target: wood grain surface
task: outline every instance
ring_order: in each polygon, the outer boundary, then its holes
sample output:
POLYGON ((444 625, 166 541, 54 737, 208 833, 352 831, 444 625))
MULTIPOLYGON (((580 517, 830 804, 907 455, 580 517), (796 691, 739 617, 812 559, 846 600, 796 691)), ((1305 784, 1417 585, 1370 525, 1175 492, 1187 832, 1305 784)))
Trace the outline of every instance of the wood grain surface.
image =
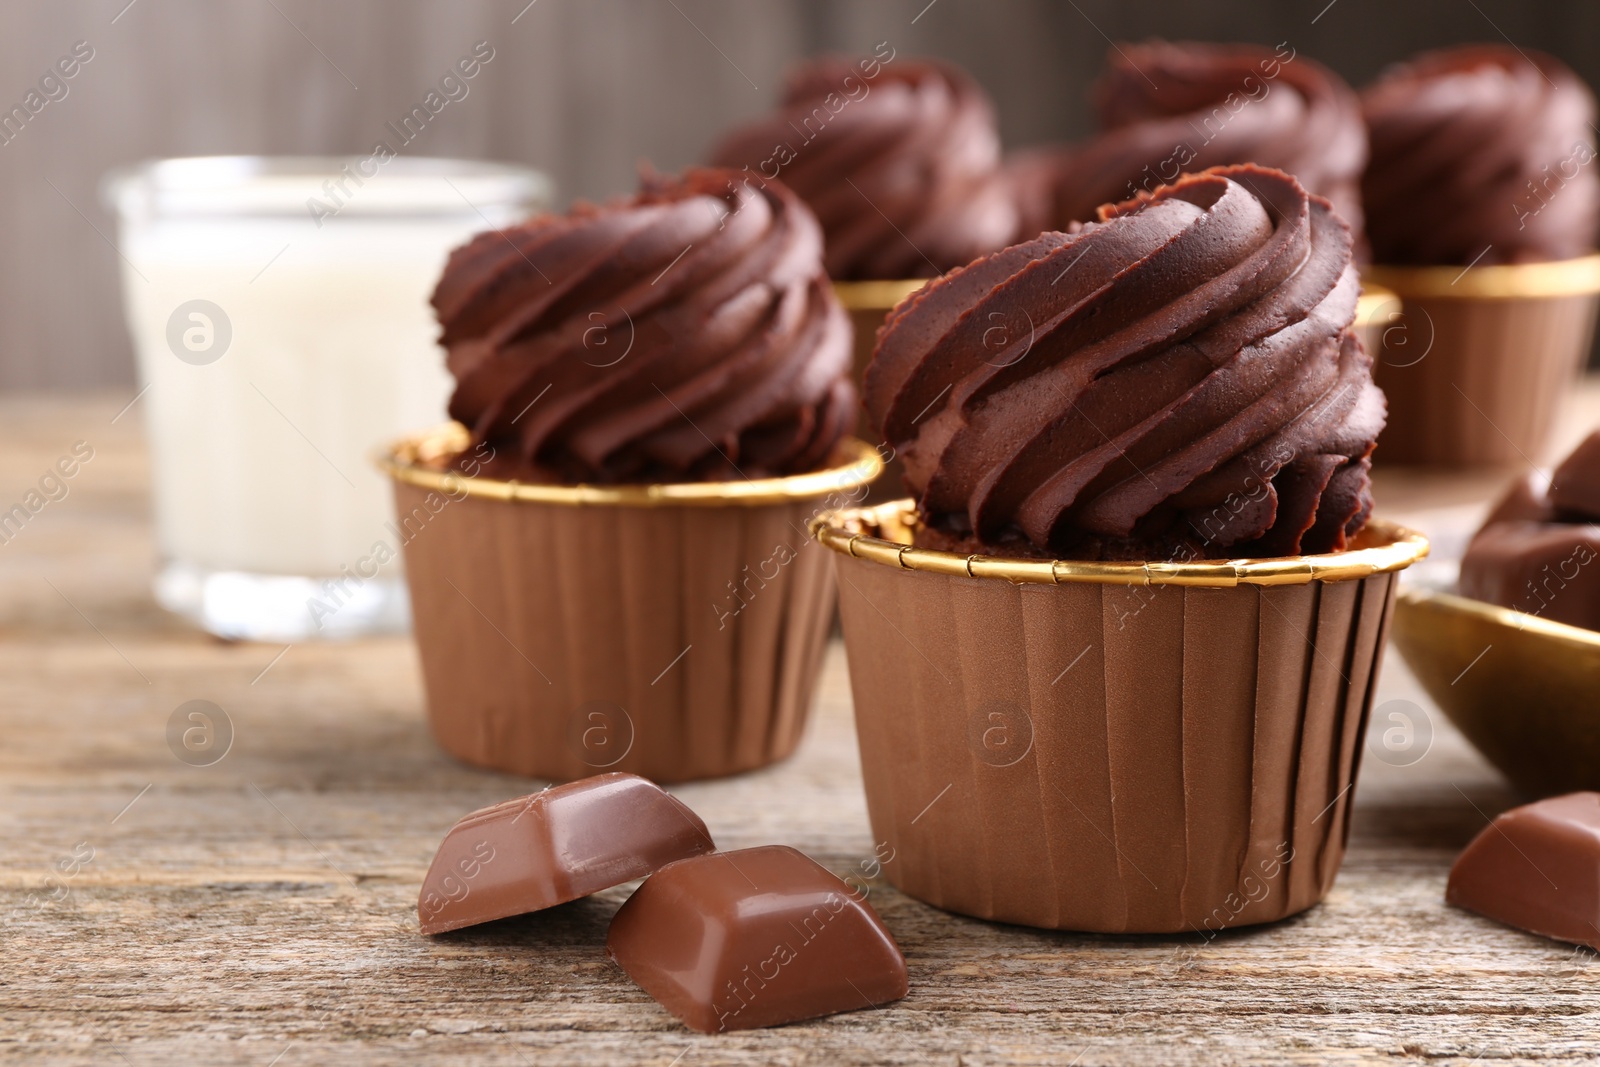
MULTIPOLYGON (((1056 934, 962 919, 919 904, 875 880, 870 897, 909 959, 911 994, 895 1006, 771 1030, 707 1037, 687 1032, 604 957, 605 925, 629 887, 538 914, 430 940, 416 932, 415 897, 434 845, 458 815, 535 786, 453 763, 431 744, 423 724, 415 654, 404 638, 289 647, 211 641, 153 607, 146 465, 136 412, 111 423, 127 395, 89 399, 0 398, 0 505, 6 507, 79 439, 96 451, 69 486, 0 552, 0 933, 0 1061, 97 1065, 401 1063, 700 1065, 718 1064, 1591 1063, 1600 1053, 1600 968, 1593 953, 1542 940, 1447 907, 1442 894, 1450 860, 1514 796, 1435 712, 1428 754, 1405 768, 1366 758, 1347 861, 1328 901, 1296 920, 1201 939, 1056 934), (191 698, 216 701, 233 722, 234 745, 218 764, 198 769, 176 760, 165 738, 171 712, 191 698)), ((844 875, 871 856, 841 648, 832 648, 812 728, 795 759, 762 774, 679 789, 725 848, 789 842, 844 875)), ((1482 497, 1487 481, 1398 482, 1379 486, 1387 511, 1408 514, 1389 488, 1444 514, 1482 497)), ((1426 701, 1394 656, 1388 659, 1380 698, 1426 701)), ((1586 411, 1600 413, 1591 384, 1586 411)))

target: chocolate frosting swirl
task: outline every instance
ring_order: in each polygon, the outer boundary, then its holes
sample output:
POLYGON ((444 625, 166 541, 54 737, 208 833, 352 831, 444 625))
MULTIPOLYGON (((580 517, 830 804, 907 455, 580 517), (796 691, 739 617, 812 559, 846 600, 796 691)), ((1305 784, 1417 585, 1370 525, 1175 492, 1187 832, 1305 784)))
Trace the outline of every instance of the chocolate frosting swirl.
POLYGON ((1362 94, 1373 156, 1363 181, 1374 259, 1387 264, 1509 263, 1572 258, 1594 250, 1600 190, 1595 168, 1591 125, 1596 117, 1594 95, 1570 69, 1551 56, 1495 45, 1476 45, 1429 52, 1390 70, 1362 94))
POLYGON ((1306 189, 1329 199, 1359 238, 1363 226, 1359 182, 1367 154, 1359 98, 1335 73, 1288 47, 1152 42, 1114 47, 1094 91, 1102 134, 1063 153, 1056 205, 1061 223, 1092 220, 1099 205, 1118 202, 1210 166, 1251 162, 1292 173, 1306 189))
POLYGON ((1351 329, 1359 291, 1350 230, 1328 205, 1283 173, 1248 165, 1213 169, 1112 207, 1077 233, 1047 233, 939 278, 895 309, 882 332, 863 387, 868 410, 904 460, 908 486, 918 498, 928 546, 996 554, 1085 559, 1172 559, 1284 555, 1342 550, 1370 513, 1369 456, 1384 420, 1384 399, 1370 377, 1371 362, 1351 329))
POLYGON ((999 172, 999 144, 991 102, 973 80, 954 66, 932 61, 883 61, 826 58, 801 65, 791 75, 779 110, 731 132, 711 151, 710 162, 767 178, 778 177, 808 203, 823 225, 827 272, 837 280, 893 279, 931 276, 1007 245, 1017 237, 1018 213, 1007 182, 999 172))
POLYGON ((647 176, 637 197, 538 217, 508 230, 486 232, 453 252, 433 297, 449 368, 458 381, 449 413, 495 451, 489 474, 543 481, 608 483, 674 481, 781 475, 815 469, 855 419, 849 323, 822 270, 820 228, 802 202, 776 181, 758 187, 732 171, 694 170, 679 178, 647 176))

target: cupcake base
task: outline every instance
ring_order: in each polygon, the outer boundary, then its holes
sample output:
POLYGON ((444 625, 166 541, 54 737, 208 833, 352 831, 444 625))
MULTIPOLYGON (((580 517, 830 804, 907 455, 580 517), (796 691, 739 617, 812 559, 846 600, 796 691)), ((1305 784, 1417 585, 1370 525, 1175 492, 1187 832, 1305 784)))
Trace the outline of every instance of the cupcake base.
POLYGON ((1562 262, 1481 267, 1370 268, 1369 273, 1398 294, 1404 306, 1395 325, 1383 330, 1383 343, 1373 351, 1375 380, 1388 397, 1389 417, 1374 458, 1383 463, 1460 467, 1537 463, 1541 459, 1565 392, 1578 375, 1592 338, 1600 295, 1600 255, 1562 262))
MULTIPOLYGON (((1143 580, 1186 584, 1133 584, 1112 565, 1035 564, 1018 566, 903 548, 903 504, 822 519, 821 537, 834 548, 868 806, 875 836, 895 851, 884 872, 901 890, 939 907, 987 919, 1060 929, 1127 933, 1207 932, 1282 919, 1322 900, 1343 858, 1353 786, 1393 600, 1395 573, 1361 561, 1366 552, 1253 564, 1259 571, 1241 579, 1228 563, 1144 568, 1143 580), (889 541, 850 538, 851 528, 889 541)), ((1375 552, 1415 559, 1418 541, 1380 525, 1367 537, 1375 552)))
POLYGON ((825 554, 806 537, 806 521, 840 493, 859 492, 878 464, 861 442, 849 442, 847 465, 817 474, 758 482, 612 489, 521 485, 455 478, 453 494, 400 463, 417 481, 397 477, 395 489, 431 731, 442 749, 473 765, 548 779, 569 780, 604 771, 627 771, 665 782, 716 777, 760 768, 791 755, 803 731, 833 615, 834 583, 825 554), (659 490, 685 490, 687 499, 659 499, 659 490))

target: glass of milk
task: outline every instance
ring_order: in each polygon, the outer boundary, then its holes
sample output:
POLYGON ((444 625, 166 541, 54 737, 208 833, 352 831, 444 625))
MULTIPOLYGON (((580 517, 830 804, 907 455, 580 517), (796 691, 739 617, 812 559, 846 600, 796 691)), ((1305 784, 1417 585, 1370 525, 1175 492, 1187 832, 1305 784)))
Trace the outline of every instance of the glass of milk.
POLYGON ((118 215, 125 306, 137 357, 151 456, 157 543, 162 559, 154 590, 160 604, 222 637, 290 642, 404 629, 409 618, 399 552, 405 532, 393 524, 389 485, 370 462, 377 445, 444 420, 451 380, 444 367, 429 299, 450 251, 479 231, 507 226, 548 205, 550 183, 537 172, 501 164, 375 155, 349 158, 216 157, 163 160, 107 175, 103 193, 118 215))

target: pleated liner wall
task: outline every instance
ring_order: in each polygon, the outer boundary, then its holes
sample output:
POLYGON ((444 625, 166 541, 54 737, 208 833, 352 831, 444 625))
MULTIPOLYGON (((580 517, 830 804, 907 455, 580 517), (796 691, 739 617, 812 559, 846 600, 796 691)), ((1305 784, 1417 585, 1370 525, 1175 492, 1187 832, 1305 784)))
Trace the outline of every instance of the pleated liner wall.
POLYGON ((1392 606, 1396 573, 1292 585, 1223 587, 1032 584, 907 569, 839 552, 835 557, 869 811, 875 839, 894 849, 884 874, 903 891, 946 910, 1046 928, 1112 932, 1208 931, 1276 920, 1311 907, 1328 892, 1342 860, 1361 746, 1392 606))
MULTIPOLYGON (((726 503, 591 504, 491 498, 466 492, 440 507, 440 492, 404 479, 438 477, 392 461, 398 514, 431 516, 405 543, 404 551, 430 726, 441 748, 468 763, 540 778, 569 780, 605 771, 629 771, 664 783, 720 776, 763 767, 792 753, 803 731, 833 616, 836 592, 828 554, 808 538, 807 524, 831 489, 860 492, 882 466, 864 445, 850 444, 857 458, 849 466, 790 479, 728 484, 726 503), (777 486, 788 500, 759 496, 763 486, 777 486)), ((493 483, 488 491, 517 491, 513 483, 493 483)), ((457 478, 456 485, 478 491, 486 487, 457 478)), ((687 491, 716 492, 710 482, 687 491)))
POLYGON ((1404 309, 1373 352, 1375 379, 1388 398, 1389 415, 1374 458, 1380 463, 1457 467, 1505 465, 1541 461, 1565 396, 1577 379, 1593 335, 1600 284, 1600 256, 1557 262, 1464 268, 1370 268, 1370 272, 1400 296, 1404 309))

